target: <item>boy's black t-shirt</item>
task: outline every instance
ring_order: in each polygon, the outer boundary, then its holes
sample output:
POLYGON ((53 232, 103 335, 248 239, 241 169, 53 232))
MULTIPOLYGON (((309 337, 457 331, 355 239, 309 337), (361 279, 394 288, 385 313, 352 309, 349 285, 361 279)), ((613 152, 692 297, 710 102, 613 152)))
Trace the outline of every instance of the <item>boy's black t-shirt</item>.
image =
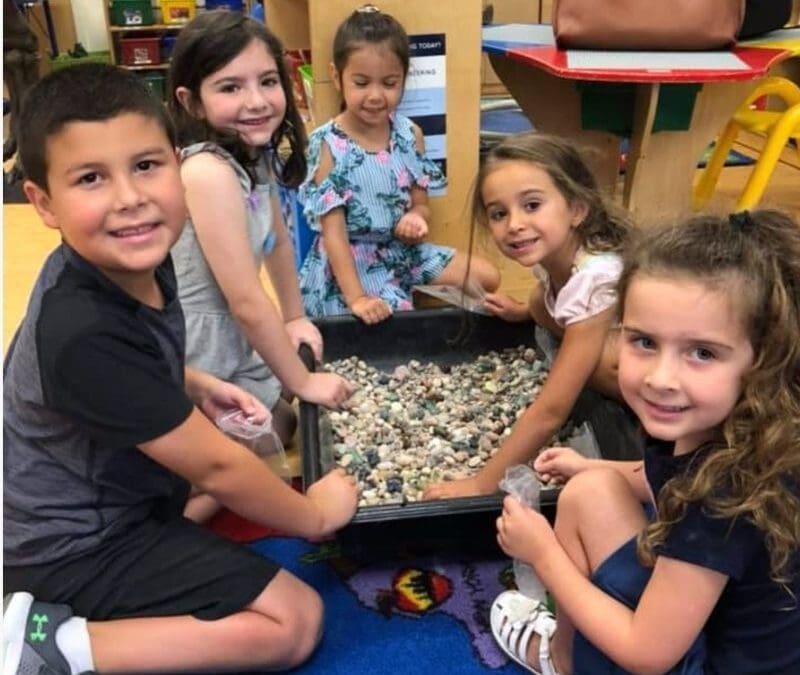
POLYGON ((156 278, 164 298, 164 310, 154 310, 129 296, 64 243, 48 257, 32 293, 27 312, 4 362, 4 566, 44 563, 87 552, 102 543, 103 539, 147 518, 170 518, 181 513, 188 493, 189 483, 140 452, 136 445, 164 435, 184 422, 194 407, 184 390, 184 321, 176 290, 177 286, 170 257, 156 269, 156 278))
MULTIPOLYGON (((706 673, 724 675, 751 675, 766 673, 781 675, 800 674, 800 550, 793 557, 793 574, 788 584, 788 590, 769 578, 770 563, 763 533, 745 518, 732 519, 713 516, 699 504, 689 504, 684 518, 671 528, 663 545, 658 550, 659 555, 684 561, 719 572, 730 578, 704 629, 707 650, 706 673)), ((686 455, 672 456, 674 444, 650 439, 645 448, 645 469, 649 484, 657 500, 659 491, 669 479, 697 465, 712 448, 708 445, 686 455)))

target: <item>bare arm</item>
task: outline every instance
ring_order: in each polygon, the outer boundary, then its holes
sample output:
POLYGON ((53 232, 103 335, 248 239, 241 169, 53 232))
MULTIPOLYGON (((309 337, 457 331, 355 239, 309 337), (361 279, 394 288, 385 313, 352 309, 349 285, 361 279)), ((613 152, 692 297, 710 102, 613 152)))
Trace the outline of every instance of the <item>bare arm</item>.
MULTIPOLYGON (((353 314, 368 324, 376 323, 390 316, 393 310, 380 298, 366 295, 357 273, 350 246, 345 219, 344 208, 338 207, 320 216, 322 242, 333 274, 345 303, 353 314)), ((320 163, 313 180, 318 184, 327 177, 333 166, 333 160, 327 146, 323 145, 320 155, 320 163)))
POLYGON ((280 305, 283 321, 287 322, 305 316, 302 304, 294 261, 294 251, 293 246, 289 238, 278 199, 273 196, 271 204, 273 228, 276 239, 274 247, 265 257, 265 265, 280 305))
POLYGON ((226 299, 231 313, 248 341, 273 371, 281 382, 300 395, 306 390, 309 374, 294 350, 283 326, 282 318, 264 290, 250 248, 246 233, 246 214, 239 184, 231 168, 223 161, 207 153, 201 153, 188 159, 180 168, 186 192, 186 200, 199 243, 210 268, 226 299))
MULTIPOLYGON (((413 185, 411 191, 411 206, 408 212, 412 212, 417 214, 427 222, 430 220, 430 209, 428 205, 428 195, 426 190, 417 185, 413 185)), ((412 123, 412 128, 415 138, 415 144, 417 152, 421 155, 425 154, 424 136, 421 130, 417 125, 412 123)))
POLYGON ((554 335, 561 336, 564 331, 555 321, 546 309, 544 299, 544 285, 538 280, 531 292, 529 300, 529 312, 535 323, 544 328, 554 335))
POLYGON ((507 467, 529 461, 568 417, 578 396, 596 367, 601 355, 605 338, 614 315, 614 309, 609 309, 586 320, 569 325, 565 331, 560 348, 546 380, 538 396, 517 421, 512 432, 505 440, 499 450, 475 477, 480 491, 484 494, 494 492, 507 467))
MULTIPOLYGON (((351 306, 356 299, 364 295, 363 288, 357 275, 351 252, 347 234, 344 208, 338 207, 321 216, 320 222, 323 245, 331 266, 332 272, 347 305, 351 306)), ((314 182, 318 185, 329 175, 333 167, 333 160, 328 146, 323 143, 320 154, 319 166, 314 176, 314 182)))
POLYGON ((257 456, 221 433, 199 410, 195 409, 181 425, 161 437, 140 445, 141 451, 155 461, 184 478, 235 512, 258 523, 304 537, 316 537, 331 533, 350 519, 356 508, 356 489, 352 479, 337 473, 331 473, 310 488, 307 496, 295 491, 265 466, 257 456))
POLYGON ((346 304, 352 308, 353 303, 359 298, 366 295, 357 274, 346 231, 346 227, 343 209, 338 208, 321 216, 321 223, 323 243, 332 271, 346 304))

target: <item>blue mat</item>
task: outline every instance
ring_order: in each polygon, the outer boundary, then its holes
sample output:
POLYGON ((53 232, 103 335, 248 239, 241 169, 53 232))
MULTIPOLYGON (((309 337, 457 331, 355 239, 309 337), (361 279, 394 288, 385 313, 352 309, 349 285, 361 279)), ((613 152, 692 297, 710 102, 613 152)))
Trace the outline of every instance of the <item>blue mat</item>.
POLYGON ((323 598, 326 614, 324 637, 312 659, 295 672, 324 675, 385 675, 458 673, 463 675, 508 674, 522 672, 496 647, 489 625, 489 608, 495 597, 512 584, 511 563, 499 555, 456 560, 456 556, 406 557, 401 554, 393 561, 366 562, 344 557, 334 544, 314 545, 299 539, 273 537, 254 542, 250 547, 274 560, 316 589, 323 598))

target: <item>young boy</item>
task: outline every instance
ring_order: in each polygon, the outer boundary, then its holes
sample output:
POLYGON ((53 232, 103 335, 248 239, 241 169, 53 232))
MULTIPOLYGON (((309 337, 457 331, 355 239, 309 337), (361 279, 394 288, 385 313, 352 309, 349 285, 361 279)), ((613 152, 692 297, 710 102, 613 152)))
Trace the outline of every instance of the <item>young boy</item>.
POLYGON ((169 250, 178 237, 186 214, 171 128, 163 109, 134 74, 108 66, 87 64, 49 74, 31 90, 20 117, 20 153, 27 177, 23 190, 47 226, 60 229, 63 242, 47 259, 36 283, 25 318, 10 347, 4 369, 4 579, 4 673, 152 672, 294 667, 308 657, 319 639, 322 611, 319 596, 303 582, 249 549, 221 539, 181 516, 191 483, 249 519, 301 536, 321 537, 348 522, 356 508, 356 485, 341 473, 330 473, 302 495, 292 490, 253 454, 221 434, 206 416, 234 406, 262 421, 267 411, 247 393, 208 375, 184 368, 184 328, 169 250))

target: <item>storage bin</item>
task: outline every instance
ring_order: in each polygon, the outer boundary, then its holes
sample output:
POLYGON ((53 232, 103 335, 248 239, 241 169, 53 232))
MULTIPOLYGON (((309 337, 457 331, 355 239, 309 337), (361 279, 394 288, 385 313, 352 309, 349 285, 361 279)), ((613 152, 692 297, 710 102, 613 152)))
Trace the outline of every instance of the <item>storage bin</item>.
POLYGON ((297 68, 302 84, 302 88, 306 105, 309 110, 311 110, 313 103, 313 96, 314 86, 312 68, 311 64, 303 64, 297 68))
POLYGON ((195 13, 195 0, 161 0, 160 6, 161 8, 161 19, 163 24, 181 24, 186 23, 194 17, 195 13))
MULTIPOLYGON (((506 322, 496 317, 465 313, 459 309, 442 308, 397 312, 385 321, 368 326, 351 315, 332 316, 313 319, 325 343, 325 358, 329 361, 356 356, 377 369, 388 372, 412 359, 444 365, 472 362, 481 354, 519 345, 535 346, 533 322, 506 322)), ((351 522, 337 533, 337 540, 343 549, 357 553, 386 553, 409 543, 435 551, 445 550, 452 545, 458 551, 496 547, 496 519, 502 508, 502 494, 359 507, 351 522)), ((577 428, 586 421, 593 431, 602 456, 607 459, 630 460, 641 458, 637 426, 622 406, 587 388, 580 393, 569 418, 577 428)), ((299 408, 300 447, 304 490, 333 467, 333 439, 329 425, 324 423, 316 404, 301 401, 299 408)), ((540 491, 541 512, 550 519, 554 517, 559 488, 547 486, 540 491)), ((300 355, 309 371, 317 367, 309 347, 301 344, 300 355)))
POLYGON ((140 77, 150 90, 153 95, 160 101, 164 101, 165 89, 165 76, 159 72, 148 72, 140 77))
POLYGON ((107 51, 99 51, 97 52, 89 52, 86 56, 74 57, 67 54, 61 54, 50 61, 51 72, 67 67, 87 63, 110 63, 110 53, 107 51))
POLYGON ((112 24, 119 26, 127 26, 150 25, 154 24, 154 15, 150 0, 112 0, 110 11, 111 20, 112 24))
POLYGON ((160 53, 162 62, 166 62, 170 59, 173 48, 177 39, 177 35, 162 35, 160 42, 160 53))
POLYGON ((138 37, 134 38, 121 38, 119 41, 121 52, 121 63, 128 66, 151 65, 156 65, 161 62, 159 44, 160 40, 159 37, 138 37))
POLYGON ((240 12, 244 10, 244 5, 243 0, 205 0, 205 6, 207 10, 223 9, 240 12))

